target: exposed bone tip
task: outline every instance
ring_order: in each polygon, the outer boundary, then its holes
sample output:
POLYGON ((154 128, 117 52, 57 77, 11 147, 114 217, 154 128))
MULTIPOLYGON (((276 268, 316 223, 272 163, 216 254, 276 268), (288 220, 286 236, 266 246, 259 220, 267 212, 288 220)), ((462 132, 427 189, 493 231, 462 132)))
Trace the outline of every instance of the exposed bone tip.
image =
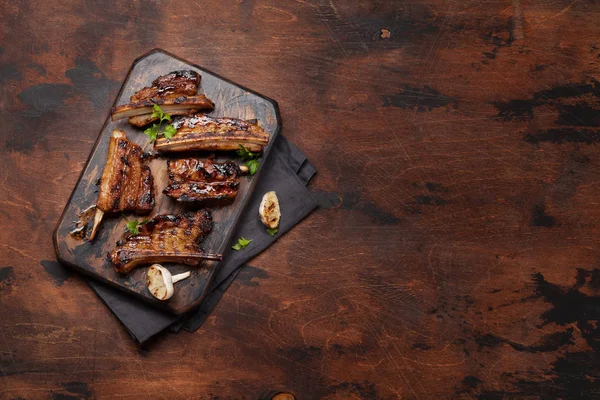
POLYGON ((112 135, 113 138, 126 138, 126 135, 124 131, 122 130, 115 130, 117 129, 113 130, 112 135))
POLYGON ((223 257, 223 255, 221 254, 205 254, 201 256, 202 259, 214 261, 222 261, 223 257))
POLYGON ((93 240, 96 234, 98 228, 103 218, 104 212, 98 208, 96 208, 96 212, 95 212, 93 228, 89 238, 90 241, 93 240))

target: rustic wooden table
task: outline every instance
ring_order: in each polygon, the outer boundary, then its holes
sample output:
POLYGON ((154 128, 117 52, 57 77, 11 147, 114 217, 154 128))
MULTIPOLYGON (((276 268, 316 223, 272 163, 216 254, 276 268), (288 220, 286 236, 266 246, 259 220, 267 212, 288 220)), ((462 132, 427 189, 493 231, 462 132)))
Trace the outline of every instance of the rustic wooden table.
POLYGON ((0 375, 0 399, 150 398, 245 399, 269 398, 281 390, 301 399, 582 398, 600 398, 600 250, 597 245, 600 222, 600 109, 598 4, 582 1, 299 1, 226 0, 221 2, 165 1, 22 1, 1 3, 0 54, 0 111, 4 124, 0 138, 0 375), (322 207, 253 262, 232 286, 206 324, 194 334, 163 335, 141 350, 80 277, 66 273, 54 262, 52 232, 133 58, 159 46, 279 101, 285 134, 307 153, 319 171, 310 186, 322 207))

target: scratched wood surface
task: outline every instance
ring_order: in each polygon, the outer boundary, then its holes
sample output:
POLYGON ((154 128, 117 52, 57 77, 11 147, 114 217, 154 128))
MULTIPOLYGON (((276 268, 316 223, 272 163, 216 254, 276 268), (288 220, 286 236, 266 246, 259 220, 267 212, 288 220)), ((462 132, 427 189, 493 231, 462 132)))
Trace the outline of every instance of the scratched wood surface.
POLYGON ((0 37, 0 111, 4 124, 0 138, 1 225, 0 234, 0 397, 4 399, 73 398, 260 399, 285 390, 300 399, 423 399, 600 398, 600 248, 600 161, 599 3, 587 1, 482 1, 341 1, 309 0, 282 2, 265 0, 96 2, 47 0, 42 4, 24 0, 2 3, 0 37), (158 46, 277 100, 285 123, 281 132, 306 152, 319 171, 309 186, 322 207, 253 261, 241 273, 203 327, 194 334, 164 334, 141 350, 80 278, 62 269, 56 262, 50 236, 134 57, 158 46))
MULTIPOLYGON (((213 277, 219 267, 219 262, 206 261, 196 268, 171 262, 163 265, 174 274, 191 270, 191 276, 177 285, 177 290, 171 299, 162 302, 155 299, 146 287, 147 268, 140 267, 127 274, 121 274, 115 271, 107 255, 124 235, 127 221, 126 217, 107 215, 103 220, 96 237, 93 241, 79 239, 70 234, 83 211, 95 204, 98 198, 98 181, 101 177, 105 163, 111 134, 114 129, 124 130, 129 140, 140 145, 145 152, 154 152, 152 144, 139 128, 131 127, 126 119, 112 122, 108 116, 110 111, 106 109, 107 118, 94 147, 61 217, 54 236, 57 257, 60 262, 76 270, 124 291, 129 294, 173 313, 183 313, 199 305, 207 292, 213 277)), ((200 92, 215 102, 215 109, 207 114, 212 116, 240 118, 245 120, 256 119, 261 127, 270 134, 270 139, 262 154, 263 161, 267 158, 280 128, 276 103, 190 63, 157 49, 138 58, 132 66, 116 99, 115 105, 126 104, 132 94, 151 83, 157 77, 176 70, 191 69, 201 74, 200 92)), ((255 175, 247 175, 239 179, 238 194, 234 200, 226 203, 209 205, 178 203, 162 193, 168 182, 167 158, 196 157, 204 159, 212 154, 218 162, 234 159, 243 164, 234 153, 189 152, 155 158, 148 164, 153 174, 156 206, 146 218, 164 214, 176 214, 189 210, 199 209, 205 206, 210 210, 213 220, 213 229, 201 243, 206 253, 223 254, 229 245, 237 222, 260 176, 260 166, 255 175)), ((132 214, 128 218, 140 220, 144 218, 132 214)), ((91 221, 86 231, 91 231, 91 221)))

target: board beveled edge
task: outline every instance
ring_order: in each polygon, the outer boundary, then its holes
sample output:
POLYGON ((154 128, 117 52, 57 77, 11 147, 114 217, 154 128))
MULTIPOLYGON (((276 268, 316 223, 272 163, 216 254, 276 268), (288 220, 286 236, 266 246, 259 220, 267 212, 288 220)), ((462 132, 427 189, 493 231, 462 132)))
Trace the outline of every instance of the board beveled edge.
MULTIPOLYGON (((109 114, 103 125, 89 154, 76 183, 65 205, 53 232, 53 244, 58 262, 67 267, 117 289, 127 294, 159 309, 178 315, 184 314, 199 306, 206 297, 209 289, 212 285, 216 272, 220 266, 220 262, 210 268, 209 276, 201 294, 196 300, 182 307, 175 307, 166 303, 157 301, 117 284, 76 265, 64 258, 58 245, 58 232, 71 203, 76 190, 84 176, 86 170, 102 139, 102 134, 107 126, 111 121, 109 108, 109 114)), ((190 62, 161 48, 155 48, 134 59, 114 100, 112 107, 116 107, 119 99, 125 89, 125 85, 133 71, 136 64, 147 57, 155 53, 161 53, 201 70, 257 96, 271 104, 275 115, 276 127, 271 136, 271 141, 268 151, 263 154, 263 162, 253 179, 249 189, 249 193, 240 205, 240 212, 237 219, 223 242, 229 243, 242 214, 246 208, 262 173, 262 167, 270 154, 274 143, 282 128, 282 124, 279 106, 275 100, 237 83, 212 71, 190 62)))

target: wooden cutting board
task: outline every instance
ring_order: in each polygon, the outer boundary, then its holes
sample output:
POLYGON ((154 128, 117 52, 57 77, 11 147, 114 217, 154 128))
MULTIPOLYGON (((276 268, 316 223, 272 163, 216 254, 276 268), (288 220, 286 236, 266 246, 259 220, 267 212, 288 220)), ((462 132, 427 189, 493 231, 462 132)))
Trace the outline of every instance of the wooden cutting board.
MULTIPOLYGON (((192 271, 191 277, 176 284, 176 291, 172 298, 163 302, 156 300, 148 291, 146 285, 147 266, 140 267, 126 275, 116 273, 106 254, 112 250, 125 231, 126 219, 122 216, 105 217, 95 239, 91 242, 74 238, 70 234, 81 212, 97 202, 99 182, 106 160, 109 139, 113 129, 124 129, 129 140, 138 144, 147 152, 153 149, 142 129, 130 126, 125 119, 113 123, 108 116, 73 192, 64 210, 53 237, 58 260, 67 266, 171 312, 178 314, 188 311, 201 303, 219 266, 218 262, 207 261, 198 267, 167 263, 163 264, 174 274, 188 270, 192 271)), ((281 126, 277 102, 157 48, 134 61, 114 104, 118 105, 126 103, 132 94, 143 87, 149 86, 156 77, 175 70, 188 69, 194 70, 202 75, 199 93, 203 93, 215 103, 215 110, 208 115, 249 119, 257 119, 259 123, 270 135, 269 145, 264 149, 259 169, 255 175, 241 177, 237 198, 229 205, 209 207, 214 221, 213 231, 202 241, 202 247, 209 253, 224 253, 233 240, 232 235, 242 212, 250 212, 258 214, 258 210, 243 211, 260 176, 260 170, 272 147, 281 126)), ((167 213, 176 213, 186 209, 197 209, 203 206, 183 206, 162 193, 168 182, 166 159, 158 158, 148 162, 155 180, 156 205, 150 216, 167 213)), ((217 162, 232 159, 242 163, 234 152, 217 154, 217 162)), ((207 157, 210 153, 181 153, 182 157, 192 156, 207 157)), ((129 218, 144 219, 134 215, 128 215, 129 218)))

